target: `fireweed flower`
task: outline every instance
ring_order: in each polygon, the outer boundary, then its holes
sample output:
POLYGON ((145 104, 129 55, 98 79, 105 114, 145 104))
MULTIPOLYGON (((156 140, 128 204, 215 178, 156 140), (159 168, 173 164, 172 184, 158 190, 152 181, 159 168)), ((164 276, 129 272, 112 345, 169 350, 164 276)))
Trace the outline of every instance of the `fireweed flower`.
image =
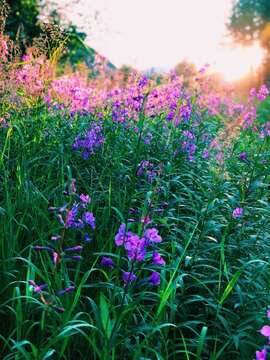
POLYGON ((122 277, 124 281, 125 284, 127 284, 136 280, 137 278, 137 276, 132 272, 123 272, 122 277))
POLYGON ((114 262, 111 258, 103 256, 101 259, 101 265, 106 267, 113 268, 115 267, 115 263, 114 262))
POLYGON ((204 159, 208 159, 210 155, 208 150, 206 149, 204 149, 202 153, 202 158, 204 159))
POLYGON ((247 153, 245 152, 241 152, 239 155, 239 160, 243 161, 244 163, 247 159, 247 153))
POLYGON ((260 332, 263 336, 268 337, 269 341, 270 339, 270 326, 266 325, 264 325, 260 330, 260 332))
POLYGON ((126 235, 125 237, 126 231, 126 226, 125 224, 121 224, 119 228, 118 232, 115 237, 115 242, 116 246, 120 246, 123 245, 126 235))
POLYGON ((137 235, 130 232, 127 233, 127 238, 124 244, 125 249, 127 253, 129 259, 135 261, 143 261, 145 257, 146 253, 146 241, 143 237, 142 239, 137 235))
POLYGON ((149 242, 156 243, 160 243, 162 240, 161 236, 158 234, 158 230, 154 228, 149 228, 151 229, 147 229, 144 234, 145 239, 149 242))
POLYGON ((257 96, 258 100, 262 101, 266 99, 266 98, 269 94, 269 91, 267 87, 265 87, 267 86, 263 84, 259 90, 257 94, 257 96))
POLYGON ((104 142, 104 138, 102 133, 102 129, 101 125, 94 123, 90 125, 90 127, 85 133, 85 134, 77 136, 74 143, 73 144, 73 149, 76 150, 80 150, 82 151, 82 155, 84 159, 88 159, 90 155, 92 155, 96 150, 102 146, 104 142))
POLYGON ((89 211, 85 212, 83 218, 84 222, 88 224, 94 231, 95 227, 95 218, 92 212, 87 212, 89 211))
POLYGON ((232 217, 235 219, 238 219, 242 217, 244 213, 244 209, 240 207, 238 207, 234 209, 232 213, 232 217))
POLYGON ((260 351, 256 351, 256 360, 267 360, 267 351, 268 350, 264 349, 260 351))
POLYGON ((30 284, 33 288, 35 293, 40 293, 43 289, 47 288, 47 284, 44 284, 38 285, 34 282, 36 281, 30 280, 29 280, 29 286, 30 284))
POLYGON ((160 284, 160 274, 157 272, 152 272, 151 277, 150 275, 149 281, 152 285, 157 286, 160 284))
POLYGON ((75 286, 71 285, 73 286, 70 286, 64 289, 57 292, 57 295, 60 296, 61 296, 67 293, 73 292, 75 290, 75 286))
POLYGON ((89 204, 91 200, 90 196, 88 195, 81 194, 80 197, 81 202, 85 204, 89 204))
POLYGON ((152 256, 152 260, 154 264, 163 266, 164 264, 165 266, 165 261, 158 252, 154 252, 152 256))
POLYGON ((55 250, 52 255, 54 265, 57 265, 60 261, 60 256, 55 250))
POLYGON ((145 225, 147 225, 151 223, 152 222, 150 217, 148 215, 146 216, 141 218, 141 223, 145 225))
POLYGON ((183 136, 191 140, 194 140, 195 139, 195 135, 190 131, 188 130, 184 130, 183 132, 183 136))
POLYGON ((84 241, 87 243, 91 242, 91 239, 88 233, 85 233, 84 237, 84 241))
POLYGON ((153 136, 150 132, 148 133, 147 134, 144 138, 144 140, 143 140, 146 145, 150 145, 153 137, 153 136))

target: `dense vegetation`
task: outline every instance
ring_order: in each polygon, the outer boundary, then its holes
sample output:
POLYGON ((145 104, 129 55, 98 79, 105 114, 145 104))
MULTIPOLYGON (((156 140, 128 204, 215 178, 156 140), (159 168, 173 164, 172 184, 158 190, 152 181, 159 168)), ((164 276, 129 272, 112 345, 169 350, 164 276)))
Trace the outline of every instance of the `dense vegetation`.
POLYGON ((255 359, 265 359, 270 328, 267 324, 268 306, 270 302, 269 287, 270 227, 270 171, 270 133, 268 89, 264 86, 252 90, 245 101, 239 102, 229 87, 213 85, 206 69, 202 69, 187 82, 175 73, 150 79, 134 71, 129 74, 114 70, 100 57, 96 56, 96 65, 91 73, 83 66, 74 72, 70 69, 57 78, 55 53, 48 59, 29 50, 21 59, 12 53, 12 44, 7 37, 1 35, 0 170, 0 250, 1 254, 0 355, 1 359, 211 359, 255 359))

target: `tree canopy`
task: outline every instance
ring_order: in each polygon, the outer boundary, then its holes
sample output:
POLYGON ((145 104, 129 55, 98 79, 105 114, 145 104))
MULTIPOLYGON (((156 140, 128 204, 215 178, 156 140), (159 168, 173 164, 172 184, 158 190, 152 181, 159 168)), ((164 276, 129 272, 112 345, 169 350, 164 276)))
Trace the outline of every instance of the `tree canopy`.
POLYGON ((84 60, 88 66, 93 63, 95 52, 92 48, 87 48, 82 44, 86 37, 85 33, 81 31, 73 24, 66 23, 61 20, 56 7, 49 7, 50 2, 46 2, 46 4, 40 0, 0 0, 0 6, 8 8, 5 26, 5 33, 9 35, 11 39, 14 39, 24 53, 27 46, 31 46, 38 38, 44 44, 49 41, 52 48, 58 45, 59 35, 51 36, 53 32, 53 25, 57 27, 62 29, 65 38, 68 37, 68 41, 66 45, 68 51, 64 52, 62 56, 62 62, 69 61, 73 64, 84 60), (51 24, 51 26, 44 26, 40 20, 40 15, 45 6, 47 10, 51 24))

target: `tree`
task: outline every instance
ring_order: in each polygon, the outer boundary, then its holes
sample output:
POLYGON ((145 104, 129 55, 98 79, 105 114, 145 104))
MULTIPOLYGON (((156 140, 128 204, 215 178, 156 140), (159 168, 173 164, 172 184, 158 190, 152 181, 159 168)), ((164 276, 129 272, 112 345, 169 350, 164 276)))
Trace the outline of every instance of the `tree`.
POLYGON ((233 5, 230 21, 228 27, 235 40, 245 45, 249 45, 258 40, 260 44, 265 51, 265 57, 263 67, 263 76, 266 78, 270 73, 270 0, 236 0, 233 5))
POLYGON ((38 4, 36 0, 9 0, 5 1, 1 0, 0 2, 0 6, 5 6, 5 2, 9 7, 9 11, 8 16, 6 20, 6 24, 5 31, 14 41, 15 39, 25 46, 29 44, 33 38, 39 36, 41 30, 39 23, 38 25, 39 8, 38 4))
POLYGON ((94 60, 95 54, 94 50, 86 47, 83 43, 87 35, 78 29, 75 25, 68 23, 59 12, 56 3, 48 0, 45 2, 41 0, 0 0, 0 8, 7 7, 9 8, 5 24, 5 32, 11 39, 16 41, 23 54, 27 47, 33 45, 41 50, 49 57, 53 52, 61 43, 63 39, 67 40, 65 44, 67 51, 63 52, 61 58, 62 63, 68 61, 74 64, 85 61, 88 66, 92 64, 94 60), (41 16, 45 13, 47 16, 41 16))

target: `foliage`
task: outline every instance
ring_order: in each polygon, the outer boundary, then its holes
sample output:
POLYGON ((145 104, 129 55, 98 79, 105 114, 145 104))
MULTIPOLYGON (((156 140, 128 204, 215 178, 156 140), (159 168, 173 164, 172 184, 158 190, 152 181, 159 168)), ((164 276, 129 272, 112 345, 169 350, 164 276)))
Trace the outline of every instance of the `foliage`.
MULTIPOLYGON (((24 63, 10 63, 7 50, 1 58, 1 82, 0 183, 0 274, 1 278, 0 327, 2 359, 209 359, 252 359, 265 343, 265 337, 257 331, 265 324, 265 313, 270 300, 269 288, 270 220, 269 155, 270 125, 267 121, 270 106, 267 88, 253 89, 246 103, 237 103, 228 89, 214 89, 205 69, 201 69, 187 88, 175 73, 164 75, 158 85, 141 74, 132 72, 126 80, 126 74, 117 71, 110 73, 106 64, 97 63, 98 76, 90 79, 88 74, 70 73, 55 79, 51 62, 45 58, 27 58, 24 63)), ((8 48, 4 37, 0 43, 4 50, 8 48)))

